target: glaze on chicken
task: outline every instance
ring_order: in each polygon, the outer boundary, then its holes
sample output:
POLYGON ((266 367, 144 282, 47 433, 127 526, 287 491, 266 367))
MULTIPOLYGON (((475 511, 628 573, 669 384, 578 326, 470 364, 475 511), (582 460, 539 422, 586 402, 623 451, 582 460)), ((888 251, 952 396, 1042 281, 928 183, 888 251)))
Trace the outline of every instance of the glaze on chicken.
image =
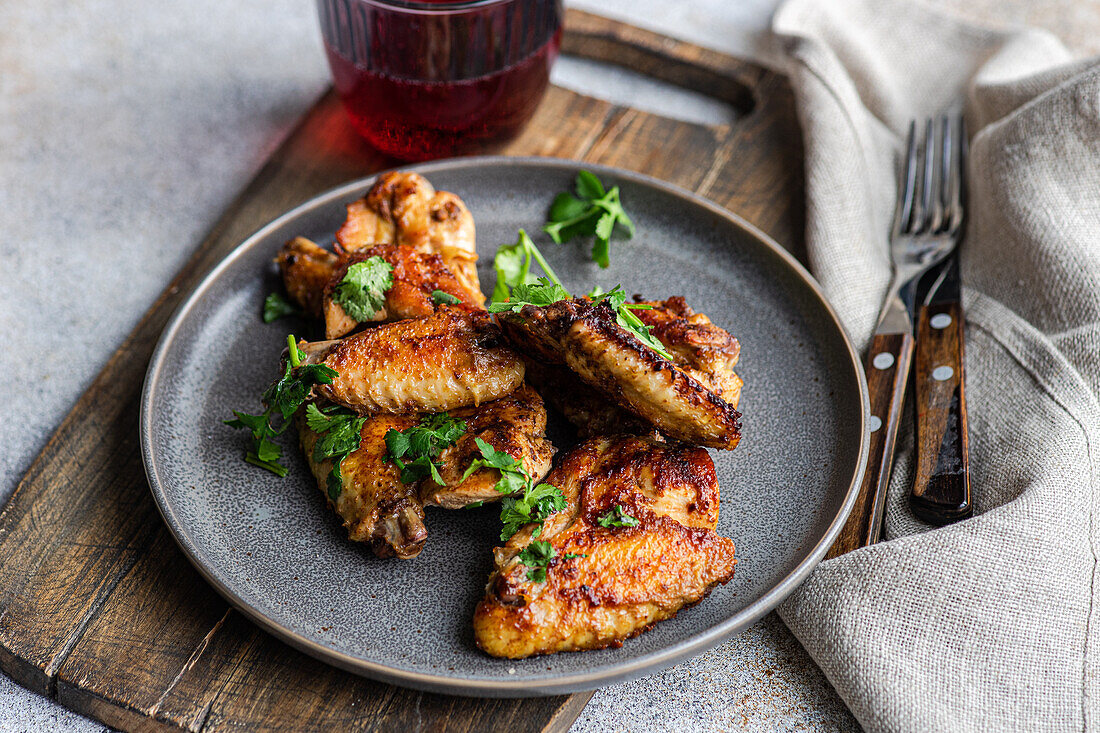
POLYGON ((480 648, 493 656, 515 658, 566 651, 598 649, 617 644, 705 597, 715 585, 731 580, 736 562, 733 542, 716 534, 719 494, 713 463, 704 448, 668 445, 629 436, 590 439, 567 454, 545 480, 563 491, 568 507, 548 517, 541 525, 528 525, 494 552, 495 570, 474 616, 475 639, 480 648), (554 551, 543 582, 533 581, 521 555, 541 526, 537 541, 548 541, 554 551), (636 526, 601 526, 600 522, 617 508, 637 522, 636 526))

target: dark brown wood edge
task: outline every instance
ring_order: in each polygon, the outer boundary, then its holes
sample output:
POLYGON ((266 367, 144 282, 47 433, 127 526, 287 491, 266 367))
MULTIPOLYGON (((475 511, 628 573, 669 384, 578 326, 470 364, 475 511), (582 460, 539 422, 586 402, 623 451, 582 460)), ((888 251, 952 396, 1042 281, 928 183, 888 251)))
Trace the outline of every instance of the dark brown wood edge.
POLYGON ((913 351, 913 336, 908 333, 894 334, 876 334, 872 339, 865 361, 865 368, 870 405, 871 434, 867 466, 855 504, 836 541, 825 557, 832 558, 877 542, 881 531, 881 517, 885 491, 892 468, 894 451, 913 351))
MULTIPOLYGON (((217 730, 248 726, 360 726, 374 714, 379 729, 409 729, 414 707, 423 723, 449 730, 475 730, 506 720, 513 730, 566 730, 592 694, 522 700, 451 698, 392 687, 353 676, 310 659, 267 636, 224 605, 176 550, 149 498, 135 437, 138 396, 148 359, 169 316, 209 270, 254 229, 314 194, 393 164, 369 150, 351 133, 334 96, 327 92, 250 183, 112 357, 39 454, 0 515, 0 659, 0 667, 17 681, 103 722, 128 729, 217 730)), ((668 67, 658 77, 727 99, 732 80, 755 93, 753 113, 733 126, 711 128, 672 121, 552 88, 543 103, 554 126, 533 126, 501 152, 572 157, 639 170, 696 191, 740 213, 797 253, 803 237, 801 144, 789 89, 782 77, 748 63, 577 11, 568 11, 566 45, 581 57, 602 58, 619 38, 624 58, 661 59, 668 67), (655 141, 677 148, 679 155, 654 157, 655 141)))
POLYGON ((926 522, 943 525, 965 518, 972 513, 969 473, 969 450, 966 406, 963 332, 964 316, 961 303, 954 301, 922 306, 918 317, 913 378, 915 401, 916 473, 910 501, 914 514, 926 522), (933 327, 933 318, 938 318, 937 327, 933 327), (941 326, 939 320, 947 321, 941 326))

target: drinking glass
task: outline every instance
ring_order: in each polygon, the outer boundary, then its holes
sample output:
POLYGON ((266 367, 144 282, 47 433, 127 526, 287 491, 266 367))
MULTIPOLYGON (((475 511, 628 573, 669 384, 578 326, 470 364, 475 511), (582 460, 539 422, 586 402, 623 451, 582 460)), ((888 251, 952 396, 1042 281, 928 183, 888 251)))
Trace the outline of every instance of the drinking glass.
POLYGON ((317 0, 324 42, 336 89, 356 129, 378 150, 400 159, 412 161, 480 151, 517 134, 532 115, 547 86, 550 69, 560 49, 563 9, 561 0, 317 0))

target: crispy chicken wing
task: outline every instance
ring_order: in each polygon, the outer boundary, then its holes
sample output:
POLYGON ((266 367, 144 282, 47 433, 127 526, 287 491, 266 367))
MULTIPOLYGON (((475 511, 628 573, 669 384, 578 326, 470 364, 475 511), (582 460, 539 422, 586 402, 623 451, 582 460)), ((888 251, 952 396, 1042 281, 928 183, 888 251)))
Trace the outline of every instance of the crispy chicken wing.
POLYGON ((740 415, 730 403, 691 374, 691 368, 662 358, 617 324, 615 313, 606 303, 594 304, 581 297, 557 302, 545 307, 525 305, 519 314, 501 313, 507 336, 524 353, 545 361, 563 363, 583 381, 606 396, 617 405, 640 417, 673 439, 718 448, 732 449, 740 439, 740 415))
POLYGON ((523 382, 524 364, 521 358, 504 344, 498 329, 486 312, 472 312, 449 306, 443 306, 432 315, 382 325, 339 340, 300 344, 307 363, 322 363, 339 372, 332 384, 318 386, 315 391, 322 397, 361 413, 441 412, 497 399, 514 391, 523 382))
POLYGON ((291 298, 300 305, 307 314, 316 317, 322 315, 322 300, 325 287, 337 270, 339 257, 304 237, 295 237, 283 246, 276 259, 280 269, 286 289, 291 298))
POLYGON ((475 232, 473 217, 459 197, 444 191, 437 192, 425 178, 416 173, 394 172, 381 177, 363 198, 348 205, 346 221, 336 234, 338 250, 347 253, 376 244, 391 243, 410 246, 421 252, 440 255, 444 262, 468 291, 477 294, 475 305, 483 305, 484 297, 481 293, 476 269, 475 232))
POLYGON ((521 552, 532 543, 537 525, 528 525, 495 551, 495 569, 474 617, 475 638, 481 649, 494 656, 512 658, 607 647, 639 633, 656 622, 673 616, 683 607, 701 601, 716 584, 731 580, 736 562, 733 542, 716 534, 719 496, 714 464, 701 447, 672 446, 627 436, 588 440, 566 455, 545 480, 563 491, 568 507, 546 519, 537 540, 549 542, 554 551, 542 583, 528 578, 532 568, 522 563, 521 552), (601 526, 600 520, 617 511, 637 521, 635 526, 601 526))
POLYGON ((378 415, 366 421, 361 431, 360 447, 348 455, 341 464, 341 490, 334 500, 327 484, 333 460, 315 461, 314 446, 319 437, 300 417, 298 422, 301 445, 320 488, 343 521, 350 540, 370 543, 375 554, 380 557, 412 558, 419 554, 427 538, 423 508, 417 494, 417 486, 402 484, 397 466, 388 460, 384 434, 391 429, 402 431, 416 424, 419 415, 378 415))
POLYGON ((424 253, 406 245, 380 244, 359 249, 341 261, 323 288, 323 310, 326 339, 334 339, 343 336, 355 329, 360 324, 345 312, 341 305, 333 300, 334 291, 343 279, 349 267, 374 256, 379 256, 393 266, 392 276, 393 284, 385 294, 384 309, 376 314, 375 321, 384 322, 400 320, 429 315, 435 311, 438 304, 432 299, 432 293, 437 290, 455 296, 466 309, 482 310, 483 294, 469 291, 444 264, 440 255, 424 253))

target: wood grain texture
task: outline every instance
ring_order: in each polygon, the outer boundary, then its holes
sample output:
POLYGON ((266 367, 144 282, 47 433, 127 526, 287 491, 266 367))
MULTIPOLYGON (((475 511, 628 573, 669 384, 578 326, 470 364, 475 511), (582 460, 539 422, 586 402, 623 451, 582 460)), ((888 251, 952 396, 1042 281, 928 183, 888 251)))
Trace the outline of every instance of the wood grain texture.
POLYGON ((909 332, 896 334, 874 334, 865 359, 865 368, 870 404, 871 436, 866 470, 855 504, 838 537, 825 557, 832 558, 877 542, 881 533, 882 514, 886 490, 893 464, 893 458, 913 352, 913 336, 909 332))
MULTIPOLYGON (((486 700, 419 693, 363 679, 313 660, 256 629, 210 589, 179 552, 157 513, 146 483, 138 439, 138 403, 145 370, 160 332, 179 303, 233 247, 269 220, 326 189, 396 164, 369 149, 353 132, 332 92, 322 97, 229 209, 85 392, 32 465, 0 516, 0 668, 20 683, 107 724, 127 730, 414 730, 473 731, 493 728, 513 731, 566 730, 591 694, 517 700, 486 700)), ((710 127, 673 121, 552 87, 527 130, 498 151, 506 154, 556 156, 621 166, 659 177, 697 191, 738 213, 797 254, 803 252, 802 150, 790 92, 783 78, 746 62, 580 12, 567 13, 566 52, 609 60, 729 102, 736 111, 729 125, 710 127)))
POLYGON ((922 307, 918 316, 913 374, 916 433, 916 475, 910 501, 914 514, 926 522, 942 525, 963 519, 972 513, 968 459, 969 451, 964 374, 963 310, 960 301, 950 301, 922 307))

